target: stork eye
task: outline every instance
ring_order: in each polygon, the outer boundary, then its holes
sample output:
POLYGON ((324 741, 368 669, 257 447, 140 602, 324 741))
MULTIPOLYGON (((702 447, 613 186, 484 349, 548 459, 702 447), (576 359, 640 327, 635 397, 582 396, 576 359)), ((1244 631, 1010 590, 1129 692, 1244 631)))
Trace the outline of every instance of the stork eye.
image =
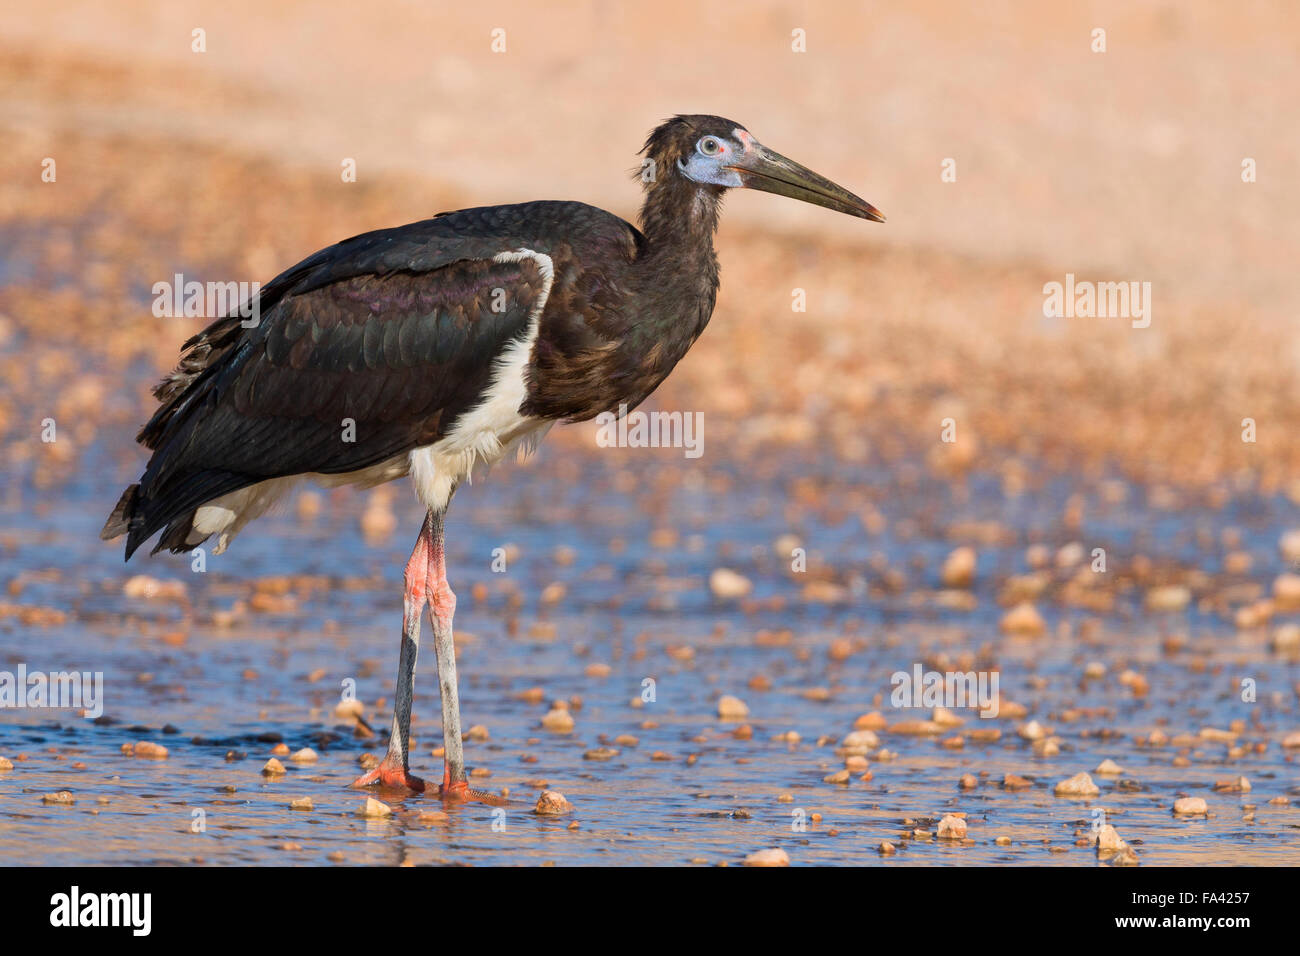
POLYGON ((721 143, 717 138, 710 136, 706 136, 698 142, 697 147, 700 153, 707 156, 712 156, 724 151, 724 148, 721 143))

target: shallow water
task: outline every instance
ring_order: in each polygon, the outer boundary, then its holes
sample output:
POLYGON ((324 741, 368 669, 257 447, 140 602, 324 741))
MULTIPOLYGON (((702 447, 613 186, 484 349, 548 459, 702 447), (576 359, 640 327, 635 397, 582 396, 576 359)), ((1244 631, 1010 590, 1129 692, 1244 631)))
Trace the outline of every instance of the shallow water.
MULTIPOLYGON (((758 848, 783 847, 794 864, 1097 864, 1092 849, 1074 844, 1100 806, 1146 864, 1296 863, 1300 858, 1300 809, 1269 800, 1300 797, 1295 761, 1278 742, 1300 726, 1292 692, 1300 667, 1270 650, 1266 631, 1241 633, 1214 613, 1143 611, 1144 588, 1123 583, 1127 560, 1138 551, 1175 580, 1190 565, 1217 577, 1222 529, 1233 526, 1256 561, 1249 578, 1265 586, 1282 570, 1276 539, 1299 517, 1289 500, 1248 497, 1210 511, 1193 502, 1151 501, 1134 486, 1121 504, 1100 500, 1099 481, 1057 474, 1011 497, 986 476, 942 482, 908 461, 864 467, 804 460, 695 469, 672 451, 548 448, 526 466, 506 465, 458 496, 448 528, 450 570, 457 592, 463 725, 486 725, 490 739, 466 741, 468 765, 490 770, 475 786, 510 791, 503 814, 483 805, 451 806, 447 823, 419 823, 417 811, 441 807, 436 797, 379 793, 398 813, 383 823, 357 817, 364 795, 348 789, 363 752, 381 755, 396 664, 400 569, 421 517, 405 487, 395 494, 398 528, 382 545, 367 544, 358 529, 361 495, 334 492, 311 523, 288 512, 261 519, 199 575, 181 557, 138 558, 124 569, 118 547, 96 541, 99 522, 131 468, 103 451, 130 442, 127 433, 102 436, 81 476, 55 493, 8 489, 0 576, 23 583, 15 603, 66 610, 64 623, 31 627, 3 617, 3 669, 103 671, 106 723, 64 711, 0 710, 0 753, 16 765, 0 775, 0 859, 7 863, 448 863, 490 865, 738 863, 758 848), (894 759, 871 758, 872 779, 839 786, 822 780, 844 765, 834 747, 860 714, 878 709, 890 723, 930 714, 890 706, 890 675, 917 664, 950 670, 963 654, 1000 665, 1000 690, 1061 739, 1059 755, 1039 758, 1014 732, 1023 720, 962 715, 967 724, 1001 727, 1000 741, 945 750, 932 737, 879 734, 894 759), (1002 637, 996 595, 1007 574, 1024 573, 1027 542, 1107 548, 1115 610, 1088 613, 1040 599, 1047 637, 1002 637), (937 607, 938 568, 964 522, 996 522, 1003 544, 981 544, 974 611, 937 607), (1267 750, 1229 760, 1225 743, 1139 748, 1133 738, 1160 726, 1171 736, 1246 721, 1242 742, 1268 739, 1267 750), (297 606, 212 622, 269 575, 319 575, 290 585, 297 606), (843 588, 830 602, 811 601, 772 542, 795 530, 812 570, 843 588), (125 598, 122 583, 133 573, 186 582, 190 605, 125 598), (1121 777, 1094 775, 1100 798, 1056 798, 1053 784, 1108 758, 1125 768, 1121 777), (529 687, 543 687, 546 701, 581 697, 572 735, 540 730, 547 705, 518 698, 529 687), (320 761, 269 780, 259 772, 276 742, 318 750, 320 761), (376 737, 365 739, 332 713, 344 680, 353 679, 376 737), (968 814, 967 842, 898 838, 951 810, 968 814), (742 603, 713 597, 707 579, 721 565, 750 577, 755 591, 742 603), (568 796, 575 812, 559 818, 532 814, 541 780, 568 796), (750 740, 715 715, 721 693, 747 701, 750 740), (1178 794, 1206 797, 1209 818, 1175 819, 1169 808, 1178 794), (162 762, 123 756, 122 746, 142 739, 163 743, 171 753, 162 762), (1081 494, 1087 518, 1076 531, 1061 526, 1062 505, 1081 494), (1150 693, 1136 699, 1115 677, 1129 666, 1149 679, 1150 693), (639 739, 607 761, 583 756, 624 733, 639 739), (1246 794, 1213 793, 1212 784, 1244 774, 1254 787, 1246 794), (1033 789, 1011 793, 997 786, 1008 771, 1034 780, 1033 789), (504 574, 491 571, 493 548, 517 545, 504 574), (875 534, 858 517, 869 501, 887 521, 875 534), (538 596, 555 581, 567 586, 562 599, 543 607, 538 596), (1080 682, 1088 660, 1106 663, 1105 679, 1080 682), (1241 701, 1240 678, 1258 681, 1258 702, 1241 701), (44 805, 43 794, 72 791, 75 805, 44 805), (971 792, 957 788, 965 772, 988 773, 971 792), (1162 650, 1167 634, 1187 635, 1184 651, 1162 650), (310 795, 314 811, 290 811, 288 800, 310 795), (884 838, 901 846, 891 858, 875 852, 884 838), (640 701, 645 678, 654 679, 654 701, 640 701), (587 676, 591 663, 608 664, 609 676, 587 676), (767 691, 746 686, 758 674, 772 681, 767 691), (800 743, 772 739, 794 730, 800 743)), ((439 707, 428 641, 417 680, 412 771, 438 779, 439 707)))

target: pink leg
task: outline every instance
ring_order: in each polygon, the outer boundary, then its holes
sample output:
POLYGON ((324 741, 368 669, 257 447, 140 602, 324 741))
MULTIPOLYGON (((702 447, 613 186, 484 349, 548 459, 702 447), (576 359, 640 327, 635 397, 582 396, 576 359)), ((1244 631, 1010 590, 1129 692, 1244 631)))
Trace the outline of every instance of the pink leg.
POLYGON ((427 572, 431 550, 432 512, 425 521, 405 570, 405 585, 403 627, 392 729, 387 753, 380 765, 357 779, 351 786, 362 787, 376 784, 392 788, 403 787, 420 793, 425 789, 424 780, 409 774, 409 733, 413 691, 413 680, 418 652, 421 616, 427 596, 427 572))
POLYGON ((432 523, 425 581, 437 660, 441 696, 444 745, 444 772, 440 795, 445 799, 466 799, 469 793, 464 761, 458 697, 458 686, 452 625, 456 603, 456 598, 447 581, 443 537, 443 520, 446 512, 431 512, 429 516, 432 523))
POLYGON ((466 800, 500 805, 506 802, 498 795, 470 789, 466 775, 460 719, 453 625, 456 598, 447 581, 443 540, 444 511, 430 513, 431 525, 429 559, 427 569, 426 588, 438 667, 441 694, 445 760, 443 780, 438 792, 444 800, 466 800))

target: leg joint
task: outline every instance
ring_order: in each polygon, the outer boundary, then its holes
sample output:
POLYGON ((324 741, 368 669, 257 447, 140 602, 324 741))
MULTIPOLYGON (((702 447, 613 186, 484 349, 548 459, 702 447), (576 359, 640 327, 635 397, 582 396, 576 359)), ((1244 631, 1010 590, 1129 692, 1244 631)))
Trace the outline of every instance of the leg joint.
POLYGON ((443 623, 449 623, 453 617, 456 606, 456 597, 449 584, 444 580, 430 586, 429 598, 430 604, 435 616, 443 623))

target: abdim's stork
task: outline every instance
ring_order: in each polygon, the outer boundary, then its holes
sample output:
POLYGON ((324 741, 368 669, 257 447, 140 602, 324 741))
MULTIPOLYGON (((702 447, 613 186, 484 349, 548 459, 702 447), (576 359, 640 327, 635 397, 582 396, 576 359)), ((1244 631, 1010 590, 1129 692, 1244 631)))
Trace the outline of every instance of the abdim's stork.
POLYGON ((449 499, 478 463, 492 464, 518 442, 536 441, 554 420, 587 420, 604 411, 635 407, 656 389, 703 331, 713 311, 719 280, 713 238, 725 189, 747 187, 792 197, 861 218, 884 221, 874 206, 759 143, 740 124, 715 116, 682 114, 657 127, 644 145, 642 231, 606 211, 578 202, 545 201, 467 209, 345 240, 308 257, 260 290, 256 325, 231 314, 186 342, 178 366, 154 391, 161 405, 137 437, 153 454, 139 482, 128 487, 101 532, 106 539, 126 534, 126 558, 159 530, 156 548, 185 553, 215 535, 217 552, 299 478, 369 486, 409 474, 428 513, 405 572, 403 631, 391 736, 385 760, 354 783, 424 789, 408 767, 409 722, 422 609, 429 602, 441 691, 445 762, 441 795, 468 797, 460 728, 452 623, 456 601, 445 571, 443 529, 449 499))

